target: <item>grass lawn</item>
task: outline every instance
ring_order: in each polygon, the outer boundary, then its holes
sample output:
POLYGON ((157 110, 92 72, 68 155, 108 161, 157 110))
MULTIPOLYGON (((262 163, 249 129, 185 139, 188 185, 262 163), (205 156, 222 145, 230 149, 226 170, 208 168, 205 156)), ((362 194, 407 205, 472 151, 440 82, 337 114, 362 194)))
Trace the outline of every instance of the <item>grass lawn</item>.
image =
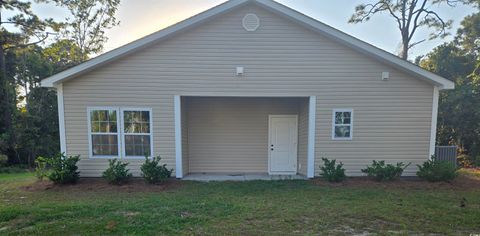
POLYGON ((107 234, 120 235, 128 234, 201 235, 299 235, 326 234, 419 234, 430 233, 467 235, 471 233, 480 233, 480 183, 473 187, 455 187, 451 184, 432 184, 416 181, 400 181, 396 183, 379 184, 366 181, 351 181, 341 185, 332 185, 319 181, 288 181, 266 182, 267 181, 207 183, 173 181, 166 187, 157 186, 150 189, 138 181, 128 186, 109 186, 97 179, 94 184, 84 180, 79 185, 38 189, 24 187, 39 185, 31 173, 0 174, 0 235, 27 235, 88 234, 103 235, 107 234))

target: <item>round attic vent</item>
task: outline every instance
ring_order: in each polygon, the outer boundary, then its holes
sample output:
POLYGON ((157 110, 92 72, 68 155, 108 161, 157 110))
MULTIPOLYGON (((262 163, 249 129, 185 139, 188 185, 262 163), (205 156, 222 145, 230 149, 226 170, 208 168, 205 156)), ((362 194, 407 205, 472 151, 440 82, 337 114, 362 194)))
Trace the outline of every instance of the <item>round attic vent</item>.
POLYGON ((256 31, 260 25, 260 20, 257 15, 250 13, 248 14, 246 14, 242 21, 244 29, 251 32, 254 31, 256 31))

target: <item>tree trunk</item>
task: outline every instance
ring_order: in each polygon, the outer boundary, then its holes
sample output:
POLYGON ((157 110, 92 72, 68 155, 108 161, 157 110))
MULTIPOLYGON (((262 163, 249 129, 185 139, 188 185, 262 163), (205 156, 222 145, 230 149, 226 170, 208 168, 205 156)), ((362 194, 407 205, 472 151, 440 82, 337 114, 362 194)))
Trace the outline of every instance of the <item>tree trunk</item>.
POLYGON ((408 36, 409 38, 409 33, 407 28, 403 28, 401 31, 402 39, 402 47, 401 51, 400 56, 402 59, 407 60, 408 59, 409 47, 410 42, 409 41, 408 36))
POLYGON ((6 69, 5 54, 3 46, 3 42, 0 42, 0 107, 3 111, 1 112, 1 116, 2 126, 0 129, 3 132, 7 132, 11 130, 12 122, 12 115, 9 92, 9 85, 7 77, 6 69))

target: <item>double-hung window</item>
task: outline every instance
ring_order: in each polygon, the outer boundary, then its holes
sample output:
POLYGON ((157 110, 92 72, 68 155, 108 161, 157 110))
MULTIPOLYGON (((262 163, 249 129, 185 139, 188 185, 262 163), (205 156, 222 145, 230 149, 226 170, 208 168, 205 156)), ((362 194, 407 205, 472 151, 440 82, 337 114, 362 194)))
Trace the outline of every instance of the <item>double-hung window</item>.
POLYGON ((333 110, 332 119, 332 139, 335 140, 352 140, 353 134, 353 110, 351 109, 335 109, 333 110))
POLYGON ((152 113, 151 109, 137 108, 103 107, 88 108, 90 157, 97 158, 143 158, 152 155, 152 113))
POLYGON ((89 118, 89 128, 90 152, 91 156, 96 157, 119 157, 120 147, 120 141, 119 116, 118 109, 114 108, 97 108, 88 110, 89 118))
POLYGON ((123 123, 123 147, 124 145, 123 154, 124 156, 130 158, 143 158, 146 156, 151 156, 152 129, 151 122, 151 110, 147 109, 122 109, 123 123))

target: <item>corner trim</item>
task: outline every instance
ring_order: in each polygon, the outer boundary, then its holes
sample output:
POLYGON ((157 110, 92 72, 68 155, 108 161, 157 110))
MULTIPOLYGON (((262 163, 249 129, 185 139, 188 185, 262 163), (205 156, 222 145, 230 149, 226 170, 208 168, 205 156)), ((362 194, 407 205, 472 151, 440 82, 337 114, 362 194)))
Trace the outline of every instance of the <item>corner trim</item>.
POLYGON ((429 157, 427 158, 431 158, 435 153, 436 138, 437 126, 438 113, 439 97, 439 87, 435 86, 434 85, 433 94, 432 112, 431 129, 430 140, 429 157))
POLYGON ((315 146, 316 124, 316 96, 310 96, 309 101, 309 106, 308 127, 308 137, 307 164, 307 177, 310 178, 314 178, 315 162, 315 146))
POLYGON ((175 151, 176 167, 175 165, 176 173, 176 178, 180 179, 183 178, 183 174, 182 155, 182 140, 181 119, 181 96, 175 94, 174 99, 174 109, 175 131, 175 151))
POLYGON ((63 89, 63 84, 61 83, 55 86, 58 93, 57 94, 58 112, 59 126, 60 146, 60 152, 65 154, 66 156, 67 150, 66 145, 66 141, 65 120, 64 104, 63 89))

